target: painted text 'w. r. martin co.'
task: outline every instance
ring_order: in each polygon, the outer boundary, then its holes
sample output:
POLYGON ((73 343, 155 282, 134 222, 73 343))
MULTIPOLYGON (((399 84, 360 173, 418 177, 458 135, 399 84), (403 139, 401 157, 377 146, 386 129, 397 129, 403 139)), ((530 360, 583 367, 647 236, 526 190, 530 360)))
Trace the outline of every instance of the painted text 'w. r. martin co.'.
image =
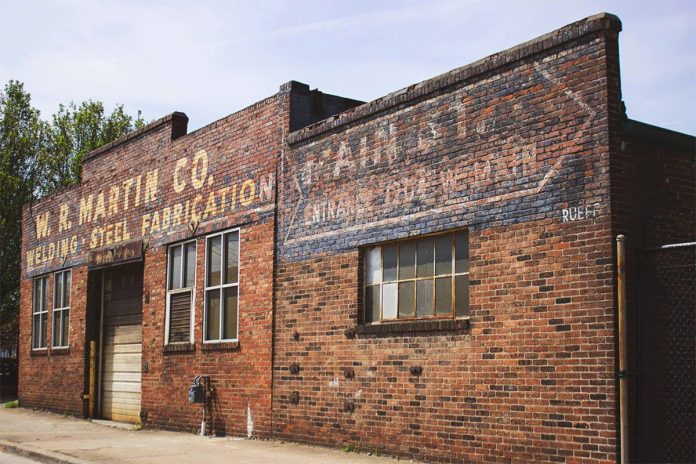
POLYGON ((76 201, 62 203, 55 208, 38 212, 34 217, 36 238, 40 244, 26 251, 26 264, 29 269, 45 266, 57 260, 61 261, 72 255, 89 250, 112 245, 138 237, 156 236, 171 233, 191 223, 203 223, 233 211, 246 209, 256 204, 270 201, 273 195, 275 179, 271 174, 236 182, 217 183, 209 167, 209 154, 204 150, 200 150, 192 157, 183 157, 176 160, 171 178, 162 179, 158 168, 107 186, 96 192, 83 195, 76 201), (174 200, 170 202, 162 201, 162 191, 170 187, 174 191, 174 200))

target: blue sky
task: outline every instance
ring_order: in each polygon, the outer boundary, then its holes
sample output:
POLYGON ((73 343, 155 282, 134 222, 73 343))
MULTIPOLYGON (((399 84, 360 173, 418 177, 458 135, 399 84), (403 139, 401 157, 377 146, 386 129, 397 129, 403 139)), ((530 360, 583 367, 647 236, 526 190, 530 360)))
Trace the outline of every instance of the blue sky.
POLYGON ((131 114, 140 108, 148 121, 177 110, 189 114, 191 131, 276 92, 282 83, 295 79, 320 90, 366 101, 471 62, 603 10, 619 15, 623 23, 620 51, 623 96, 631 118, 696 135, 696 0, 680 1, 541 0, 519 1, 450 0, 240 1, 85 1, 0 0, 0 9, 4 18, 0 41, 0 83, 13 79, 23 81, 45 118, 52 114, 60 103, 90 99, 101 100, 109 107, 122 102, 131 114))

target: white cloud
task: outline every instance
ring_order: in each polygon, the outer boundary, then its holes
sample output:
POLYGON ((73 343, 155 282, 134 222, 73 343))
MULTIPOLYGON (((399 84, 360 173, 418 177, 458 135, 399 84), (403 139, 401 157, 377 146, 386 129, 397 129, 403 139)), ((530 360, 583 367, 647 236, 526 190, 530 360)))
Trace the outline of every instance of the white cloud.
POLYGON ((47 2, 36 0, 13 2, 0 0, 0 8, 7 18, 0 42, 0 81, 22 80, 45 115, 52 113, 60 102, 79 101, 89 98, 101 100, 107 104, 124 103, 131 112, 141 108, 149 120, 179 109, 189 114, 192 130, 274 93, 283 82, 297 79, 326 91, 360 99, 372 99, 514 45, 581 18, 604 10, 616 13, 622 18, 621 53, 623 92, 631 117, 648 122, 669 124, 672 129, 695 133, 694 109, 696 49, 692 36, 696 20, 696 7, 692 1, 670 2, 540 0, 529 2, 503 1, 330 1, 196 1, 105 2, 91 1, 47 2))

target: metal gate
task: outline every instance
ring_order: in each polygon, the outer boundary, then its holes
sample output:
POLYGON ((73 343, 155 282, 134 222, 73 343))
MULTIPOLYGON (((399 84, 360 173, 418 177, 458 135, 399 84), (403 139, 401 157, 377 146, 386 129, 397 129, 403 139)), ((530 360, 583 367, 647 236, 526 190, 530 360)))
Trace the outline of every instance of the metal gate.
POLYGON ((696 243, 687 243, 644 250, 638 253, 638 277, 637 358, 636 387, 637 426, 636 462, 667 462, 671 463, 696 462, 696 243))
POLYGON ((18 375, 18 329, 16 323, 9 323, 4 326, 0 325, 0 403, 15 398, 17 394, 18 375))

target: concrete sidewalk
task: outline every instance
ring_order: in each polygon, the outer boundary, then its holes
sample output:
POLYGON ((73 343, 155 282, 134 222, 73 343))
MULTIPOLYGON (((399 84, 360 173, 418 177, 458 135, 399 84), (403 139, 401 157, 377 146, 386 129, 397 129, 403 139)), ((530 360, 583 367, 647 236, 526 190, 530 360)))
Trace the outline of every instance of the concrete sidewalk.
POLYGON ((222 462, 265 464, 279 463, 296 464, 320 464, 337 463, 360 464, 384 464, 402 462, 396 459, 344 452, 339 450, 265 440, 248 440, 237 438, 205 438, 190 434, 147 430, 135 431, 105 426, 80 419, 24 409, 10 409, 0 408, 0 462, 11 453, 39 462, 64 464, 113 463, 133 464, 160 463, 173 464, 199 462, 217 463, 222 462))

